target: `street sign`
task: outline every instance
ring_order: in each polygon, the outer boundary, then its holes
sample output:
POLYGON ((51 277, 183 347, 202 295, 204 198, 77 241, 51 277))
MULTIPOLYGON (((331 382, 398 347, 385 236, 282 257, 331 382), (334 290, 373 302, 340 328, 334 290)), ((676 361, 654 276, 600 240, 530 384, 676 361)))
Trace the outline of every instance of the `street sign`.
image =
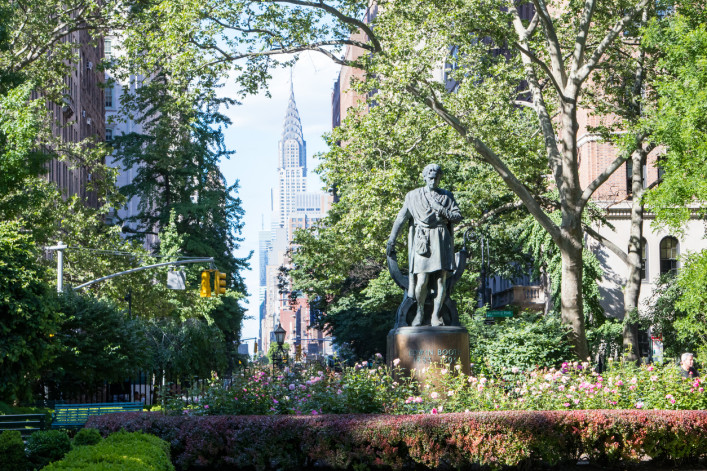
POLYGON ((508 318, 513 317, 513 311, 509 311, 505 310, 503 311, 487 311, 486 313, 486 317, 489 318, 508 318))
POLYGON ((175 290, 185 290, 185 273, 183 270, 175 271, 170 270, 167 274, 167 288, 175 290))

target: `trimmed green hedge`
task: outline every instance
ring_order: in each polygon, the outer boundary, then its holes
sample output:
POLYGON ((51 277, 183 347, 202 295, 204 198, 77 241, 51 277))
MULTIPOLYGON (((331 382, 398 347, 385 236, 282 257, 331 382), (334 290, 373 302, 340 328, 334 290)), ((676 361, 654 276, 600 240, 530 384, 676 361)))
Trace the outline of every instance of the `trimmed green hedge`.
POLYGON ((98 428, 104 436, 120 430, 141 431, 156 435, 171 444, 175 467, 182 470, 217 469, 295 470, 311 467, 326 469, 349 469, 356 466, 381 467, 397 470, 446 468, 469 469, 484 466, 496 468, 521 466, 531 470, 539 467, 575 465, 580 456, 587 455, 592 464, 604 467, 624 467, 651 460, 654 465, 696 462, 707 453, 707 411, 588 410, 584 411, 511 411, 397 416, 375 415, 261 416, 167 416, 157 413, 127 413, 98 416, 89 419, 87 427, 98 428))
POLYGON ((42 469, 47 471, 62 470, 118 471, 173 471, 174 467, 170 460, 169 444, 154 436, 142 433, 130 433, 122 431, 114 434, 94 445, 78 446, 59 461, 53 463, 42 469))
POLYGON ((24 451, 25 446, 19 431, 3 431, 0 435, 0 471, 22 471, 26 469, 29 464, 24 451))
POLYGON ((62 430, 42 430, 34 433, 28 437, 26 444, 26 453, 29 460, 35 469, 41 469, 50 463, 62 459, 71 449, 71 442, 66 432, 62 430))

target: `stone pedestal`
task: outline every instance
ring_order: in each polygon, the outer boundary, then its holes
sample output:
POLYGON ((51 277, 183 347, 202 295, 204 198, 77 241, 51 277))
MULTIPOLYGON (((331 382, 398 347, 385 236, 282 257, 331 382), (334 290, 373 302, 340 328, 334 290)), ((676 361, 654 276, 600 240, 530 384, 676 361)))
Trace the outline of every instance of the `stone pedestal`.
POLYGON ((467 330, 460 326, 421 326, 419 327, 400 327, 389 332, 387 339, 387 360, 391 367, 395 358, 400 360, 399 366, 408 372, 414 369, 419 373, 425 368, 433 364, 442 365, 461 364, 464 374, 470 374, 470 360, 469 337, 467 330))

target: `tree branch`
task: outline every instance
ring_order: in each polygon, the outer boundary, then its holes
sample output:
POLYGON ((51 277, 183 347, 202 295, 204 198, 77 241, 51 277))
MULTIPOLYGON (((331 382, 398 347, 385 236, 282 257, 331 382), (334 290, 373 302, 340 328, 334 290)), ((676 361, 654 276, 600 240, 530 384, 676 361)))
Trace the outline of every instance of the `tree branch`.
POLYGON ((585 0, 585 4, 583 13, 579 28, 579 30, 575 40, 575 46, 573 56, 573 62, 571 72, 571 76, 580 68, 584 59, 584 55, 586 47, 586 42, 591 21, 596 4, 596 0, 585 0))
POLYGON ((609 31, 597 47, 589 60, 572 75, 581 83, 585 80, 595 67, 600 60, 606 50, 609 46, 624 29, 626 24, 640 11, 646 7, 650 0, 640 0, 638 4, 627 12, 609 31))
POLYGON ((617 245, 608 239, 603 236, 589 225, 583 224, 584 231, 598 242, 606 247, 616 254, 626 265, 630 265, 628 254, 622 249, 617 245))
POLYGON ((382 50, 380 43, 369 25, 362 21, 345 15, 337 9, 329 5, 325 4, 323 0, 314 1, 298 0, 260 0, 264 3, 280 3, 296 5, 309 7, 326 11, 344 23, 355 26, 362 30, 373 44, 373 52, 381 52, 382 50))
POLYGON ((561 84, 562 88, 566 87, 567 80, 561 46, 552 22, 551 18, 544 0, 533 0, 536 11, 539 15, 542 22, 553 69, 555 73, 555 81, 561 84))
MULTIPOLYGON (((526 76, 533 100, 533 104, 545 141, 545 147, 548 158, 548 163, 559 191, 562 191, 563 183, 561 157, 557 143, 555 131, 542 93, 542 89, 538 80, 530 58, 522 54, 521 59, 525 68, 526 76)), ((514 17, 513 21, 514 27, 521 37, 523 28, 519 13, 513 9, 514 17)), ((556 88, 558 85, 550 74, 547 79, 552 80, 556 88)), ((525 44, 527 49, 527 40, 525 44)), ((559 91, 560 95, 563 93, 559 91)))
POLYGON ((557 243, 562 240, 562 233, 560 229, 544 211, 539 203, 525 186, 517 178, 499 157, 484 142, 470 134, 467 128, 453 115, 447 111, 443 104, 423 92, 412 84, 405 86, 411 94, 419 99, 444 121, 448 124, 468 143, 478 152, 482 159, 494 169, 509 187, 519 198, 530 212, 557 243))
POLYGON ((514 43, 513 46, 532 61, 532 62, 540 67, 546 74, 556 90, 560 96, 564 95, 564 90, 556 80, 553 73, 549 68, 545 62, 540 59, 531 51, 527 49, 518 43, 514 43))
MULTIPOLYGON (((617 157, 610 165, 605 168, 603 172, 594 179, 583 191, 580 202, 581 207, 585 206, 595 191, 626 161, 630 158, 632 154, 628 155, 623 154, 617 157)), ((636 149, 637 148, 641 147, 648 134, 647 132, 641 132, 635 136, 636 149)))

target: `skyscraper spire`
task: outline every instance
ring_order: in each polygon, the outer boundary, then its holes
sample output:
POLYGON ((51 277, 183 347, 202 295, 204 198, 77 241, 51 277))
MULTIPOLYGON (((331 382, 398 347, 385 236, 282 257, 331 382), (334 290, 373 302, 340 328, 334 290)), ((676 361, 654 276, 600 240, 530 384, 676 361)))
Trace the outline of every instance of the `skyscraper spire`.
POLYGON ((277 218, 280 227, 284 227, 286 219, 295 208, 295 193, 306 192, 306 175, 307 171, 306 160, 306 142, 304 141, 301 122, 295 100, 291 69, 290 95, 283 125, 282 137, 279 143, 278 168, 279 180, 278 195, 276 200, 277 218))

